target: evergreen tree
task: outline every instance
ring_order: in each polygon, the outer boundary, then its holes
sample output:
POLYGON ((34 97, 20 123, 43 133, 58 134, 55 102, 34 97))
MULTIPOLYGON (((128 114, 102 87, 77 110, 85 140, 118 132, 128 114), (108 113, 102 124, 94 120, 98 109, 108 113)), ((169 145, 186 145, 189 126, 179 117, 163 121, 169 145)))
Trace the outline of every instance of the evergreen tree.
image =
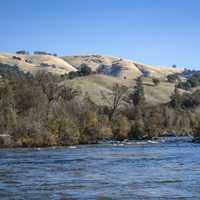
POLYGON ((131 96, 131 97, 133 104, 135 107, 143 105, 145 103, 144 90, 142 80, 140 76, 136 81, 136 84, 134 92, 131 96))
POLYGON ((131 123, 131 127, 128 135, 129 139, 143 139, 144 135, 144 125, 143 120, 139 119, 136 120, 131 123))
POLYGON ((141 139, 143 138, 145 134, 144 119, 144 107, 145 101, 144 90, 143 86, 142 79, 140 76, 136 81, 136 86, 134 87, 134 91, 130 96, 133 106, 133 117, 134 121, 132 124, 131 129, 129 134, 129 138, 131 139, 135 138, 136 139, 141 139))
POLYGON ((171 97, 171 101, 170 102, 171 106, 177 109, 181 107, 181 96, 179 92, 177 87, 175 85, 174 93, 171 97))
POLYGON ((13 95, 12 90, 12 89, 9 85, 9 84, 5 82, 6 83, 2 83, 0 89, 0 126, 4 131, 8 131, 15 127, 16 125, 16 119, 15 104, 13 95))
POLYGON ((87 76, 91 74, 92 72, 91 68, 86 64, 84 63, 80 65, 79 68, 79 72, 81 76, 87 76))
POLYGON ((194 138, 200 138, 200 123, 199 119, 196 123, 196 124, 193 128, 193 132, 194 138))

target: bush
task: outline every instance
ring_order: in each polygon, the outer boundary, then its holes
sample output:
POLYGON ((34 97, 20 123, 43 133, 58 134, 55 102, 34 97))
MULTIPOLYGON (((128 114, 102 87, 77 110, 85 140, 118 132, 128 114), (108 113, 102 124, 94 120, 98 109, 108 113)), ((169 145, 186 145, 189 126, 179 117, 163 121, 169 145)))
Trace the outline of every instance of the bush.
MULTIPOLYGON (((68 77, 69 79, 73 79, 77 77, 79 77, 79 72, 73 71, 72 71, 68 73, 68 77)), ((66 76, 65 75, 65 77, 66 77, 66 76)))
POLYGON ((128 139, 128 135, 130 128, 128 120, 125 116, 120 115, 116 117, 115 117, 112 122, 112 131, 114 135, 114 137, 116 140, 120 140, 121 141, 125 139, 128 139))
POLYGON ((174 108, 180 108, 184 109, 193 108, 199 105, 200 105, 200 90, 198 90, 192 93, 193 94, 187 93, 185 93, 181 95, 179 92, 177 92, 176 93, 177 89, 175 89, 175 94, 174 95, 173 94, 171 98, 170 105, 174 108))
POLYGON ((172 66, 172 68, 176 68, 177 67, 174 63, 172 66))
POLYGON ((108 116, 106 115, 99 115, 98 118, 98 139, 112 139, 113 137, 112 129, 110 121, 108 116))
POLYGON ((156 87, 160 82, 160 80, 156 78, 153 78, 152 81, 156 87))
POLYGON ((16 54, 29 55, 29 52, 25 50, 19 50, 21 51, 17 51, 16 54))
POLYGON ((192 87, 190 82, 186 81, 187 82, 181 82, 176 86, 179 88, 186 90, 190 90, 192 87))
POLYGON ((82 63, 79 67, 79 71, 78 69, 80 76, 87 76, 91 74, 92 72, 91 68, 89 67, 88 66, 88 65, 83 63, 83 65, 82 63))
POLYGON ((195 122, 193 129, 193 134, 194 138, 196 138, 200 139, 200 123, 199 119, 196 119, 195 122))
POLYGON ((180 82, 180 79, 179 74, 171 74, 167 76, 168 82, 173 83, 180 82))
POLYGON ((98 121, 96 113, 93 111, 86 111, 80 115, 80 130, 81 134, 80 143, 96 143, 98 139, 98 121))
POLYGON ((193 73, 192 77, 189 78, 186 82, 182 82, 178 84, 178 87, 183 89, 188 90, 194 87, 200 86, 200 72, 195 72, 197 73, 193 73))
POLYGON ((16 56, 12 56, 13 59, 18 60, 22 60, 20 57, 16 56))
POLYGON ((67 145, 78 144, 79 142, 80 132, 79 134, 79 129, 75 123, 74 117, 69 115, 66 111, 67 107, 64 105, 64 101, 59 101, 54 105, 48 121, 48 129, 52 135, 54 135, 56 139, 58 144, 63 145, 67 145))
POLYGON ((80 135, 79 131, 76 125, 73 121, 73 120, 66 116, 65 118, 56 116, 58 117, 53 117, 49 122, 49 129, 52 135, 54 135, 57 139, 57 143, 61 145, 72 145, 77 144, 79 143, 79 139, 80 135))
POLYGON ((136 120, 131 122, 131 126, 130 130, 128 134, 129 139, 143 139, 144 135, 145 135, 144 130, 144 125, 142 120, 136 120))
POLYGON ((7 83, 1 83, 0 86, 0 127, 1 131, 8 132, 10 132, 10 130, 14 129, 16 125, 16 121, 17 115, 16 117, 15 101, 14 99, 12 87, 7 83))

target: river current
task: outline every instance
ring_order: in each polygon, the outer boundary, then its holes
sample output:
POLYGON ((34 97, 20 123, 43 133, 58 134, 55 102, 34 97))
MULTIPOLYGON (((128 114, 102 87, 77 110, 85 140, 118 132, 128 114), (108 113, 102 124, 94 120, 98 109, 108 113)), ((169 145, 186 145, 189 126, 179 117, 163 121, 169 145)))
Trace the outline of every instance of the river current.
POLYGON ((200 144, 192 144, 190 138, 174 138, 170 139, 166 138, 157 141, 135 142, 114 143, 110 142, 93 145, 83 145, 75 147, 49 148, 38 148, 0 149, 0 200, 71 200, 69 199, 91 200, 95 199, 100 200, 129 200, 180 199, 200 199, 200 144))

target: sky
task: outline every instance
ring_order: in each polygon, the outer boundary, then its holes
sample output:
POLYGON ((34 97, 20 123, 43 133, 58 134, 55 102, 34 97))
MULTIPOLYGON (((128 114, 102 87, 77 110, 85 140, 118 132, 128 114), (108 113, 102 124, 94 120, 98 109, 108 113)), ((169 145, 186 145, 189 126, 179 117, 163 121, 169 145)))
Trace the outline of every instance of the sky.
POLYGON ((0 52, 13 52, 23 49, 31 51, 41 50, 56 53, 61 56, 66 55, 95 54, 100 54, 125 58, 149 64, 165 66, 170 66, 174 64, 181 67, 188 67, 192 69, 200 69, 200 0, 0 0, 0 52))

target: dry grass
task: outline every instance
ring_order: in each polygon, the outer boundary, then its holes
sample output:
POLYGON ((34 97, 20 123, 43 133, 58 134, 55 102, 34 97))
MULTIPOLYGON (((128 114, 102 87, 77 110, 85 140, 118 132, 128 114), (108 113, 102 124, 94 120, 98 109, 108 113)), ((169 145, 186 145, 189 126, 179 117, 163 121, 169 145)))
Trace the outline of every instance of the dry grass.
POLYGON ((94 72, 98 69, 99 65, 103 64, 111 67, 113 63, 114 64, 117 64, 121 66, 121 70, 118 76, 118 77, 123 79, 125 77, 128 79, 134 79, 141 75, 145 72, 151 77, 164 77, 170 74, 182 72, 184 70, 183 69, 168 67, 157 67, 152 65, 148 65, 134 61, 131 60, 114 57, 105 56, 99 55, 82 55, 78 56, 66 56, 62 58, 73 66, 77 68, 83 63, 87 64, 94 72))
POLYGON ((116 76, 120 79, 125 79, 132 80, 140 76, 145 72, 149 74, 150 77, 164 77, 169 74, 174 73, 180 72, 183 70, 178 68, 166 67, 156 67, 151 65, 147 65, 130 60, 114 57, 98 55, 93 55, 71 56, 66 56, 62 58, 57 57, 48 55, 21 55, 17 54, 2 53, 0 56, 0 63, 12 65, 17 65, 21 69, 26 72, 30 72, 34 74, 35 73, 40 70, 44 70, 59 75, 67 73, 71 71, 76 71, 79 66, 83 63, 87 64, 95 72, 101 64, 107 65, 110 68, 113 64, 117 64, 120 68, 116 76), (20 60, 12 58, 14 56, 19 57, 20 60), (41 66, 42 63, 48 64, 48 66, 41 66))
POLYGON ((143 82, 144 84, 144 88, 145 96, 147 101, 152 104, 165 103, 170 101, 170 98, 171 96, 174 92, 175 85, 174 83, 170 83, 163 81, 161 81, 156 87, 153 83, 151 78, 144 78, 143 82))
POLYGON ((110 67, 113 65, 111 64, 116 64, 120 66, 122 68, 117 76, 117 77, 123 79, 125 78, 130 80, 133 79, 137 78, 138 76, 142 75, 141 71, 137 68, 135 64, 130 60, 113 57, 97 55, 87 55, 83 56, 66 56, 62 58, 73 66, 77 68, 83 63, 87 64, 93 71, 96 71, 100 65, 104 64, 110 67))
POLYGON ((26 72, 30 72, 34 74, 40 70, 44 70, 59 75, 67 73, 71 71, 76 71, 80 64, 84 63, 91 67, 94 72, 100 64, 104 64, 110 66, 113 64, 117 64, 121 66, 121 70, 119 74, 115 77, 103 75, 94 75, 83 77, 76 78, 72 80, 64 81, 64 84, 73 86, 82 90, 83 94, 88 93, 92 100, 98 104, 106 104, 102 100, 102 92, 109 96, 112 91, 113 85, 117 83, 121 85, 125 85, 130 88, 133 88, 136 78, 142 75, 142 72, 148 72, 150 78, 143 78, 144 86, 145 93, 147 101, 153 104, 162 103, 168 102, 172 93, 174 92, 174 84, 165 82, 163 78, 167 75, 171 73, 176 73, 181 71, 181 69, 171 68, 157 67, 149 65, 145 65, 134 61, 113 57, 97 55, 73 56, 66 56, 62 58, 46 55, 27 55, 5 54, 0 54, 0 63, 19 66, 19 68, 26 72), (152 82, 152 77, 161 77, 161 81, 156 87, 152 82), (21 60, 14 59, 13 56, 20 57, 21 60), (48 66, 41 66, 42 62, 48 64, 48 66))
POLYGON ((62 59, 58 57, 47 55, 28 55, 4 54, 0 54, 0 63, 2 63, 12 65, 16 65, 21 69, 26 72, 30 72, 34 74, 38 71, 42 70, 50 72, 54 74, 58 74, 59 75, 67 73, 71 71, 76 71, 76 69, 68 63, 66 62, 62 59), (22 60, 15 59, 12 57, 15 56, 21 59, 22 60), (43 63, 48 64, 48 66, 44 66, 40 65, 43 63))
POLYGON ((102 99, 102 93, 107 96, 109 97, 112 91, 112 89, 113 85, 117 83, 120 84, 124 84, 124 82, 119 79, 115 78, 116 77, 111 77, 103 75, 91 75, 91 76, 76 78, 72 80, 67 80, 62 83, 68 86, 71 86, 75 88, 79 88, 82 92, 82 96, 87 93, 95 103, 99 105, 103 105, 107 103, 102 99))
MULTIPOLYGON (((102 105, 106 104, 106 102, 102 100, 102 93, 109 97, 112 91, 113 85, 117 83, 121 85, 123 85, 127 86, 130 90, 134 87, 135 83, 135 80, 122 80, 114 77, 110 77, 103 75, 92 75, 90 76, 78 78, 71 80, 64 81, 64 84, 77 88, 81 89, 83 95, 86 93, 88 93, 92 100, 97 103, 97 104, 102 105)), ((154 105, 160 103, 164 103, 169 102, 170 98, 174 91, 175 86, 173 83, 169 83, 164 81, 162 81, 156 86, 152 83, 152 78, 143 78, 143 80, 145 95, 146 100, 149 103, 154 105)))

